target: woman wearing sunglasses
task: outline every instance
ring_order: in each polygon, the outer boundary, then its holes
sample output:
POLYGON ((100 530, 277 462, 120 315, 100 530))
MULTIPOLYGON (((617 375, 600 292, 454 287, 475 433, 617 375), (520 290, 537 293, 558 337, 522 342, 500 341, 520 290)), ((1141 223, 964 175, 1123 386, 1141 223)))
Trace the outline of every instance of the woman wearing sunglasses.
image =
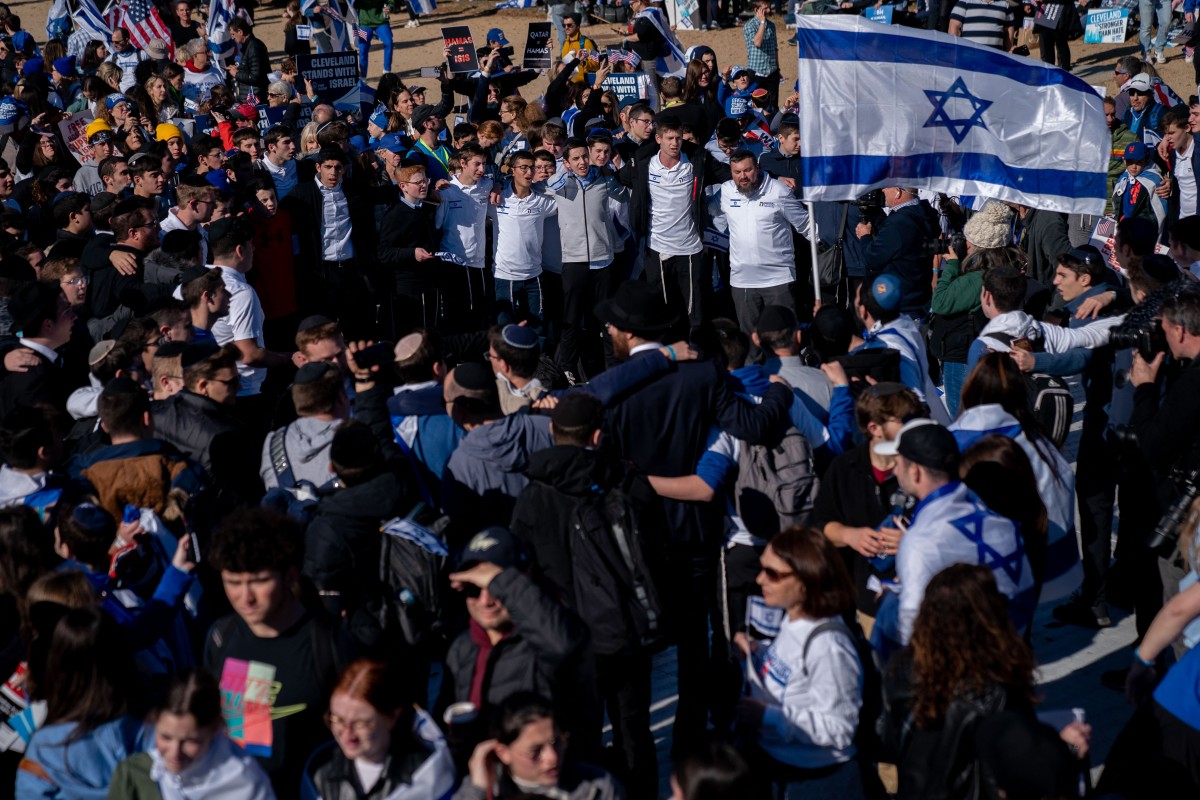
POLYGON ((737 715, 743 732, 757 744, 748 754, 757 763, 755 772, 766 775, 787 800, 834 797, 853 800, 866 797, 854 743, 862 700, 862 668, 853 634, 841 618, 854 608, 854 590, 846 568, 834 545, 816 530, 796 527, 775 536, 762 554, 757 582, 767 605, 784 611, 777 637, 768 644, 753 642, 740 633, 735 640, 752 662, 751 695, 740 702, 737 715))

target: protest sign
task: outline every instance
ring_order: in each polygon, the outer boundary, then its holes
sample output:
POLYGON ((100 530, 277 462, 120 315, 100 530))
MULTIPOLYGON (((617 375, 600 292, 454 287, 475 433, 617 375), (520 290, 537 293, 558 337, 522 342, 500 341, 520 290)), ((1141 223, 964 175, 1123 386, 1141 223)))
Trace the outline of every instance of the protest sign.
POLYGON ((94 119, 93 114, 87 110, 76 112, 62 120, 57 124, 63 140, 72 154, 81 165, 92 159, 92 147, 87 143, 86 128, 94 119))
POLYGON ((549 69, 552 65, 551 35, 553 27, 552 22, 536 22, 529 23, 523 58, 523 66, 528 69, 549 69))
POLYGON ((1035 26, 1051 30, 1057 30, 1063 19, 1063 13, 1065 6, 1060 3, 1043 3, 1038 9, 1035 19, 1035 26))
POLYGON ((893 21, 894 10, 894 6, 888 5, 877 7, 869 7, 862 12, 863 16, 872 21, 882 24, 891 25, 893 21))
POLYGON ((612 90, 617 96, 619 101, 628 97, 641 98, 641 93, 638 73, 619 73, 610 75, 602 82, 602 88, 612 90))
POLYGON ((1125 41, 1130 9, 1125 8, 1095 10, 1087 14, 1085 29, 1085 43, 1121 43, 1125 41))
POLYGON ((338 52, 334 53, 300 55, 296 56, 298 73, 297 86, 303 86, 306 80, 311 81, 318 102, 330 104, 338 110, 357 111, 360 105, 359 88, 358 55, 354 52, 338 52))
MULTIPOLYGON (((1115 238, 1117 231, 1117 220, 1111 216, 1100 217, 1091 234, 1089 244, 1099 250, 1104 263, 1117 272, 1124 275, 1124 271, 1120 266, 1117 260, 1115 248, 1115 238)), ((1169 248, 1161 243, 1155 245, 1155 253, 1169 256, 1169 248)))
POLYGON ((441 29, 444 46, 449 52, 447 60, 451 74, 474 73, 480 69, 476 50, 469 26, 448 26, 441 29))

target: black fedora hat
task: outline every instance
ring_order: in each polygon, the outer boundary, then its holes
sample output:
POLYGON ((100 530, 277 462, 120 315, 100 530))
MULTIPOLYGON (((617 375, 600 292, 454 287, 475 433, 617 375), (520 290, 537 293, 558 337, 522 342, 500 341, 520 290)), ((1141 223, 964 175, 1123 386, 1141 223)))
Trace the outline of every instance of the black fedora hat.
POLYGON ((656 335, 669 330, 675 323, 676 317, 672 315, 660 293, 647 283, 639 281, 626 281, 619 287, 614 296, 599 303, 595 309, 596 316, 603 323, 611 324, 618 329, 636 334, 656 335))

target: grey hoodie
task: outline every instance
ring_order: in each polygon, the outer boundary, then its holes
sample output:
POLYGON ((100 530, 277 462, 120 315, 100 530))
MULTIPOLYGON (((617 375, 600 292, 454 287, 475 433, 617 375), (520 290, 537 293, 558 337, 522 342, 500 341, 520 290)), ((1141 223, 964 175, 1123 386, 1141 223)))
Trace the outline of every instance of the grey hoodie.
POLYGON ((445 496, 446 510, 452 514, 470 504, 477 498, 498 499, 497 494, 508 499, 509 508, 529 481, 525 474, 530 454, 554 445, 548 417, 536 415, 521 411, 474 429, 468 433, 451 455, 447 465, 444 484, 452 489, 453 497, 445 496))
POLYGON ((327 421, 308 417, 301 417, 292 423, 271 433, 264 442, 261 459, 260 474, 267 490, 276 488, 279 484, 272 462, 271 453, 271 442, 280 431, 284 432, 284 448, 292 469, 295 481, 308 480, 318 488, 324 488, 336 478, 330 470, 330 449, 334 435, 342 420, 327 421))

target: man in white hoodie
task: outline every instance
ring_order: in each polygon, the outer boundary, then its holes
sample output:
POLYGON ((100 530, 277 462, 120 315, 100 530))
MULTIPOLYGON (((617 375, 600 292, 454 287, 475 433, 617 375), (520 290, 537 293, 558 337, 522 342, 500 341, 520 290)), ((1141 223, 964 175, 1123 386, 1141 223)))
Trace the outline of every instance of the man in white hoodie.
POLYGON ((324 361, 310 361, 298 370, 291 388, 292 397, 298 416, 297 420, 272 432, 265 440, 262 451, 260 473, 265 487, 269 490, 279 487, 290 491, 305 480, 317 489, 330 485, 335 477, 330 468, 330 450, 335 432, 349 416, 349 403, 341 370, 337 365, 324 361))
POLYGON ((1104 318, 1086 326, 1077 328, 1064 328, 1039 322, 1021 309, 1026 295, 1026 277, 1017 268, 1005 265, 985 272, 981 294, 982 311, 989 321, 972 344, 968 352, 967 369, 969 374, 981 357, 989 351, 1008 352, 1014 349, 1023 349, 1035 352, 1062 353, 1075 348, 1093 349, 1107 344, 1112 329, 1124 319, 1123 315, 1104 318))

